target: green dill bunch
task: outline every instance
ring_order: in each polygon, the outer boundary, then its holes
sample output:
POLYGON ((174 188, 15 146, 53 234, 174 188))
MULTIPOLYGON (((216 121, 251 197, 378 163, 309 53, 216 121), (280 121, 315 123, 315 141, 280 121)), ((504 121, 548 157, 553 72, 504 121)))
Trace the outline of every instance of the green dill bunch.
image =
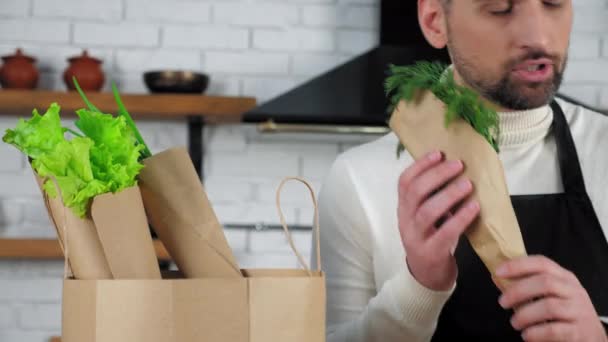
MULTIPOLYGON (((385 92, 390 101, 388 109, 390 115, 401 100, 411 102, 419 91, 430 91, 440 100, 446 105, 445 121, 446 127, 457 118, 461 118, 471 125, 495 150, 499 152, 498 142, 499 126, 498 114, 483 103, 477 93, 472 90, 457 84, 454 79, 453 71, 441 63, 425 61, 419 61, 414 64, 406 66, 389 65, 389 75, 385 81, 385 92)), ((401 144, 398 148, 398 155, 404 149, 401 144)))

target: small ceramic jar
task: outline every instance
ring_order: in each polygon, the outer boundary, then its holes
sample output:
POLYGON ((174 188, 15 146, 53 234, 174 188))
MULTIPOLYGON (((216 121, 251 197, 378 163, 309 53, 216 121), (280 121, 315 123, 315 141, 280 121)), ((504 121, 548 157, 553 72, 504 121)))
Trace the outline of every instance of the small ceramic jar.
POLYGON ((12 89, 34 89, 37 85, 39 77, 39 73, 35 65, 36 59, 32 57, 23 54, 21 49, 17 48, 14 55, 3 56, 2 59, 4 63, 0 69, 0 83, 3 88, 12 89))
POLYGON ((85 91, 99 91, 102 89, 105 79, 103 71, 101 67, 102 61, 96 58, 88 56, 88 50, 84 50, 81 55, 68 58, 69 65, 64 74, 64 82, 69 90, 76 90, 73 81, 73 77, 75 77, 80 87, 85 91))

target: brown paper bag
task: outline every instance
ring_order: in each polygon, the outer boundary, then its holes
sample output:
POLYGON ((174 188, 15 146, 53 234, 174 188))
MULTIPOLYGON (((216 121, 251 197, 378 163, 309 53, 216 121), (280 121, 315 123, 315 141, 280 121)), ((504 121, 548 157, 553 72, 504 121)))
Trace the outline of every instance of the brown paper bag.
POLYGON ((43 180, 36 175, 37 180, 43 195, 49 215, 58 233, 59 241, 65 255, 71 255, 68 261, 71 271, 76 279, 161 279, 160 271, 138 186, 128 188, 116 194, 104 194, 94 198, 90 210, 92 217, 79 218, 74 215, 70 209, 64 206, 60 197, 50 198, 42 188, 43 180))
POLYGON ((243 270, 244 277, 147 280, 81 280, 65 279, 63 289, 62 342, 192 342, 196 341, 215 342, 266 342, 270 341, 315 342, 325 341, 325 287, 323 274, 315 271, 311 277, 305 270, 243 270))
MULTIPOLYGON (((455 119, 447 128, 444 123, 445 105, 430 92, 423 92, 415 103, 401 101, 391 116, 389 125, 415 160, 426 154, 437 149, 445 153, 446 159, 461 159, 465 166, 464 175, 470 179, 474 185, 473 197, 480 203, 481 210, 479 217, 466 232, 467 239, 493 276, 497 267, 503 262, 516 257, 524 256, 526 252, 518 222, 511 203, 501 161, 489 143, 462 119, 455 119)), ((500 287, 507 283, 497 279, 500 287)))
POLYGON ((242 277, 241 273, 233 253, 226 240, 222 227, 217 218, 207 197, 187 151, 183 148, 174 148, 155 155, 144 160, 144 169, 140 172, 139 181, 145 208, 153 228, 179 268, 187 278, 210 277, 242 277))
MULTIPOLYGON (((325 315, 326 295, 324 274, 320 271, 321 259, 317 259, 317 271, 309 270, 298 251, 293 249, 305 269, 266 269, 242 270, 243 277, 212 277, 196 279, 183 279, 180 274, 173 273, 160 280, 84 280, 64 279, 62 325, 62 342, 193 342, 197 341, 214 342, 268 342, 273 341, 306 342, 325 342, 325 315)), ((318 215, 315 202, 315 231, 317 250, 319 250, 318 215)), ((291 246, 294 246, 286 226, 284 225, 291 246)), ((283 223, 284 219, 279 207, 279 213, 283 223)), ((281 202, 278 194, 276 202, 281 202)))
POLYGON ((36 179, 44 199, 48 215, 56 230, 58 237, 59 244, 65 255, 68 250, 72 257, 68 260, 66 266, 77 279, 112 279, 112 275, 102 247, 93 221, 89 219, 82 219, 74 215, 72 211, 64 206, 60 197, 50 198, 42 188, 43 181, 40 177, 36 175, 36 179))
POLYGON ((107 193, 94 198, 91 207, 91 215, 107 260, 114 279, 160 279, 161 275, 156 255, 139 188, 134 186, 115 194, 107 193))

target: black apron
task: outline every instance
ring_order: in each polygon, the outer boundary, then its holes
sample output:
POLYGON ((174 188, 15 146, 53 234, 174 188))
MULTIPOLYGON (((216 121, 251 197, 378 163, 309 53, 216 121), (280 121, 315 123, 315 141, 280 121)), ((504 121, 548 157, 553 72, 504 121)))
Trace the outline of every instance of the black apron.
MULTIPOLYGON (((563 112, 557 103, 551 104, 554 116, 552 128, 555 138, 564 192, 556 194, 510 196, 517 217, 528 254, 538 254, 546 256, 574 273, 589 294, 596 309, 600 316, 608 316, 608 245, 586 190, 575 146, 563 112)), ((521 334, 509 325, 513 310, 503 310, 498 303, 500 293, 492 281, 489 272, 465 238, 461 238, 455 254, 459 269, 456 289, 441 312, 436 331, 432 341, 454 341, 460 338, 465 341, 521 341, 521 334)), ((543 177, 542 173, 530 177, 543 177)))

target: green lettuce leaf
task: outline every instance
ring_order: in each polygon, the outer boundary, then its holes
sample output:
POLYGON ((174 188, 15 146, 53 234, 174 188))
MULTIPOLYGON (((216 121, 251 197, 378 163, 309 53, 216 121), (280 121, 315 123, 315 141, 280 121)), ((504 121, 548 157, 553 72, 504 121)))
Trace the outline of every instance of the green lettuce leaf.
POLYGON ((70 140, 65 139, 66 128, 61 126, 59 105, 53 103, 42 117, 35 109, 31 120, 20 119, 15 129, 7 131, 2 140, 15 146, 30 158, 32 167, 41 178, 48 178, 43 185, 44 191, 54 199, 60 194, 64 205, 69 208, 79 217, 86 217, 92 198, 98 195, 110 192, 116 193, 128 187, 136 185, 136 178, 143 166, 139 161, 144 146, 137 143, 136 137, 123 116, 116 117, 91 110, 83 109, 77 111, 79 119, 75 123, 84 136, 74 132, 75 137, 70 140))
POLYGON ((107 184, 112 192, 118 192, 128 187, 136 185, 136 178, 143 166, 139 161, 144 146, 138 143, 130 127, 122 116, 118 117, 86 109, 77 110, 78 120, 74 123, 86 136, 93 140, 94 144, 91 149, 91 161, 93 166, 92 170, 95 178, 107 184))
MULTIPOLYGON (((152 155, 148 147, 140 133, 135 123, 132 118, 128 112, 121 99, 117 88, 115 84, 112 84, 113 95, 118 106, 118 116, 123 118, 127 125, 134 135, 136 139, 137 144, 143 145, 140 151, 140 160, 146 159, 152 155)), ((101 113, 101 111, 89 101, 84 92, 80 87, 75 77, 72 78, 73 82, 76 89, 85 104, 86 104, 90 111, 94 112, 101 113)))
POLYGON ((34 159, 53 150, 57 144, 65 141, 64 134, 67 129, 61 126, 59 113, 61 109, 57 103, 52 103, 44 115, 41 116, 36 109, 34 109, 32 118, 28 120, 19 119, 18 123, 14 130, 8 129, 3 137, 3 141, 16 147, 31 158, 34 159))
POLYGON ((90 138, 84 137, 77 137, 69 141, 66 140, 58 144, 54 150, 37 158, 32 161, 32 166, 41 177, 50 177, 44 184, 43 188, 51 197, 55 198, 58 194, 57 186, 59 186, 62 200, 65 206, 69 208, 79 217, 83 217, 87 214, 91 199, 96 196, 105 193, 109 191, 109 186, 104 182, 94 178, 90 157, 90 153, 94 143, 90 138))

